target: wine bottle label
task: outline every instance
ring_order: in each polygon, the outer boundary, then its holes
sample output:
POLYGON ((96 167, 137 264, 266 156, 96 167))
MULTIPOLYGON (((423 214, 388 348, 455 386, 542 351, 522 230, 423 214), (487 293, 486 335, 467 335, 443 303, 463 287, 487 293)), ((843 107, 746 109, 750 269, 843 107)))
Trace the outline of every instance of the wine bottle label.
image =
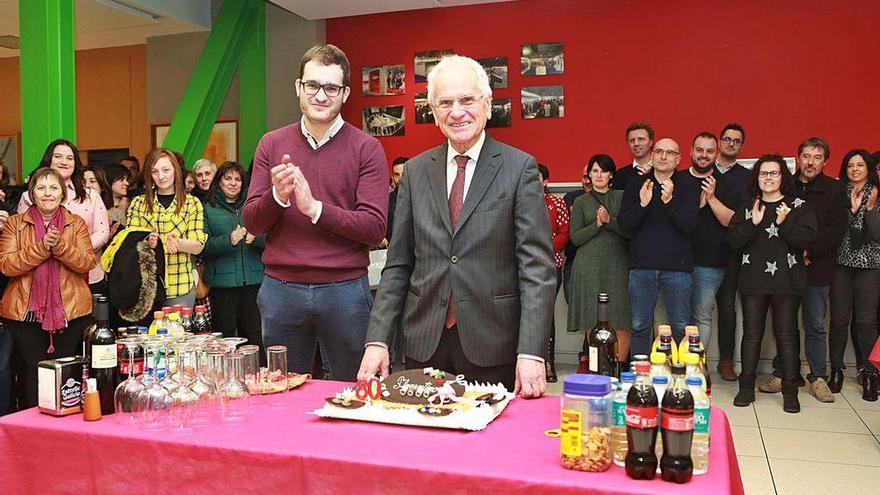
POLYGON ((582 456, 582 413, 578 411, 563 409, 561 412, 561 424, 560 447, 562 455, 577 457, 582 456))
POLYGON ((709 433, 709 422, 710 410, 707 406, 706 408, 694 408, 694 420, 695 424, 694 429, 695 433, 709 433))
POLYGON ((590 346, 589 349, 589 370, 594 373, 599 373, 599 351, 598 347, 590 346))
POLYGON ((117 348, 116 344, 109 344, 105 345, 91 345, 92 352, 91 367, 95 369, 103 369, 112 368, 117 366, 117 348))
POLYGON ((613 409, 613 416, 614 426, 624 426, 626 423, 626 402, 614 402, 613 409))
POLYGON ((661 425, 664 430, 682 432, 694 430, 695 426, 695 422, 693 410, 685 411, 679 410, 663 409, 661 417, 661 425))
POLYGON ((625 410, 626 412, 626 426, 641 429, 645 429, 656 428, 658 424, 658 407, 656 406, 647 407, 643 406, 633 406, 627 405, 625 410))

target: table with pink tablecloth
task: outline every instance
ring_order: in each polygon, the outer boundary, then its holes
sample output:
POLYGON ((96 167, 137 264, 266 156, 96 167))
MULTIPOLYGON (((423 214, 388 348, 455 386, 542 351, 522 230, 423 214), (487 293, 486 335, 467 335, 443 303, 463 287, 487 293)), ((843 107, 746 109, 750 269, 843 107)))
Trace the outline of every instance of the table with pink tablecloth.
POLYGON ((185 434, 147 432, 108 416, 97 422, 84 422, 81 415, 57 418, 29 410, 0 418, 0 493, 105 493, 146 494, 225 493, 331 493, 335 494, 388 493, 506 493, 517 491, 538 494, 658 494, 671 493, 742 494, 743 489, 729 425, 725 413, 714 407, 711 414, 710 472, 682 486, 660 480, 638 481, 629 479, 617 465, 600 474, 565 470, 559 463, 559 439, 544 436, 545 431, 559 426, 559 398, 550 396, 537 400, 515 399, 487 429, 476 433, 325 419, 309 414, 346 385, 340 382, 311 381, 285 395, 280 406, 273 397, 254 397, 249 417, 241 424, 217 424, 185 434))

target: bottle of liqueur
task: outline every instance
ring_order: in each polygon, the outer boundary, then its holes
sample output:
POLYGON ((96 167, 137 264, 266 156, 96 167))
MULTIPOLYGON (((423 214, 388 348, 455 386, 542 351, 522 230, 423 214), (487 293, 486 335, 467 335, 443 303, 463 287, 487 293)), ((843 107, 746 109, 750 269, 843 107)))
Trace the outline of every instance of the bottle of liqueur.
POLYGON ((87 353, 90 357, 90 363, 89 378, 95 378, 100 401, 102 415, 114 414, 114 395, 117 384, 118 369, 116 335, 109 326, 109 304, 106 297, 100 297, 94 312, 95 322, 88 330, 88 336, 87 353))
POLYGON ((609 299, 607 293, 598 293, 597 324, 590 332, 588 342, 589 372, 595 374, 599 374, 614 377, 618 376, 617 342, 615 330, 611 327, 608 316, 609 299))

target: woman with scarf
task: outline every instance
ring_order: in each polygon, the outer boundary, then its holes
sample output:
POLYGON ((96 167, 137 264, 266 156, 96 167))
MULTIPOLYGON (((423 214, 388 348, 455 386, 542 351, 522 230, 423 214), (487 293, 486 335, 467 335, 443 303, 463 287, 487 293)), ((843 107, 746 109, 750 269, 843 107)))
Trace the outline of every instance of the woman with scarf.
MULTIPOLYGON (((851 316, 853 312, 860 348, 869 355, 878 337, 877 316, 876 310, 880 296, 880 213, 877 202, 880 183, 871 154, 864 149, 855 149, 846 154, 842 161, 839 178, 846 184, 846 190, 850 203, 848 228, 838 249, 837 265, 830 293, 830 321, 829 342, 832 371, 829 380, 829 387, 833 393, 839 393, 843 383, 843 362, 851 316)), ((878 369, 867 361, 860 371, 863 389, 862 399, 868 401, 877 401, 878 369)))
POLYGON ((97 262, 86 222, 62 206, 67 199, 68 189, 61 174, 53 168, 43 167, 33 173, 28 184, 28 196, 34 201, 26 210, 9 218, 0 236, 0 271, 10 279, 0 305, 0 316, 15 340, 14 352, 19 355, 24 366, 19 372, 24 390, 22 408, 37 406, 37 366, 39 361, 75 355, 80 347, 85 329, 91 321, 92 304, 87 275, 97 262))

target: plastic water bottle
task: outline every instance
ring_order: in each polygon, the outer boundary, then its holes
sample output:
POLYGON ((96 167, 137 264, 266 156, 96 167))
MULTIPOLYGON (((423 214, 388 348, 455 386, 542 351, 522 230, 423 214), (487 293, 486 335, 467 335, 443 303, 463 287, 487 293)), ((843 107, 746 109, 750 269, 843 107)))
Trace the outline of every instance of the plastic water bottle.
POLYGON ((651 377, 664 376, 671 380, 670 368, 667 359, 667 355, 661 352, 654 352, 650 354, 651 366, 651 377))
POLYGON ((684 362, 686 366, 687 374, 687 378, 695 377, 699 379, 701 383, 701 388, 705 394, 707 393, 705 385, 705 376, 700 362, 700 358, 699 354, 689 353, 684 356, 684 362))
POLYGON ((691 376, 686 379, 686 383, 694 398, 694 417, 695 421, 694 434, 692 442, 691 455, 693 462, 693 474, 698 475, 705 474, 708 469, 710 400, 703 390, 703 385, 702 381, 699 377, 691 376))
POLYGON ((635 381, 635 375, 633 372, 625 371, 620 373, 620 388, 614 395, 613 402, 613 424, 611 434, 611 440, 614 464, 623 467, 625 464, 625 459, 628 449, 626 426, 626 402, 629 391, 635 381))
MULTIPOLYGON (((669 376, 664 375, 652 376, 652 382, 657 396, 661 403, 669 384, 669 376)), ((662 436, 658 435, 655 451, 658 459, 662 458, 663 449, 662 442, 662 436)), ((658 424, 662 424, 662 412, 658 412, 658 424)), ((657 471, 659 474, 660 468, 658 463, 657 471)))

